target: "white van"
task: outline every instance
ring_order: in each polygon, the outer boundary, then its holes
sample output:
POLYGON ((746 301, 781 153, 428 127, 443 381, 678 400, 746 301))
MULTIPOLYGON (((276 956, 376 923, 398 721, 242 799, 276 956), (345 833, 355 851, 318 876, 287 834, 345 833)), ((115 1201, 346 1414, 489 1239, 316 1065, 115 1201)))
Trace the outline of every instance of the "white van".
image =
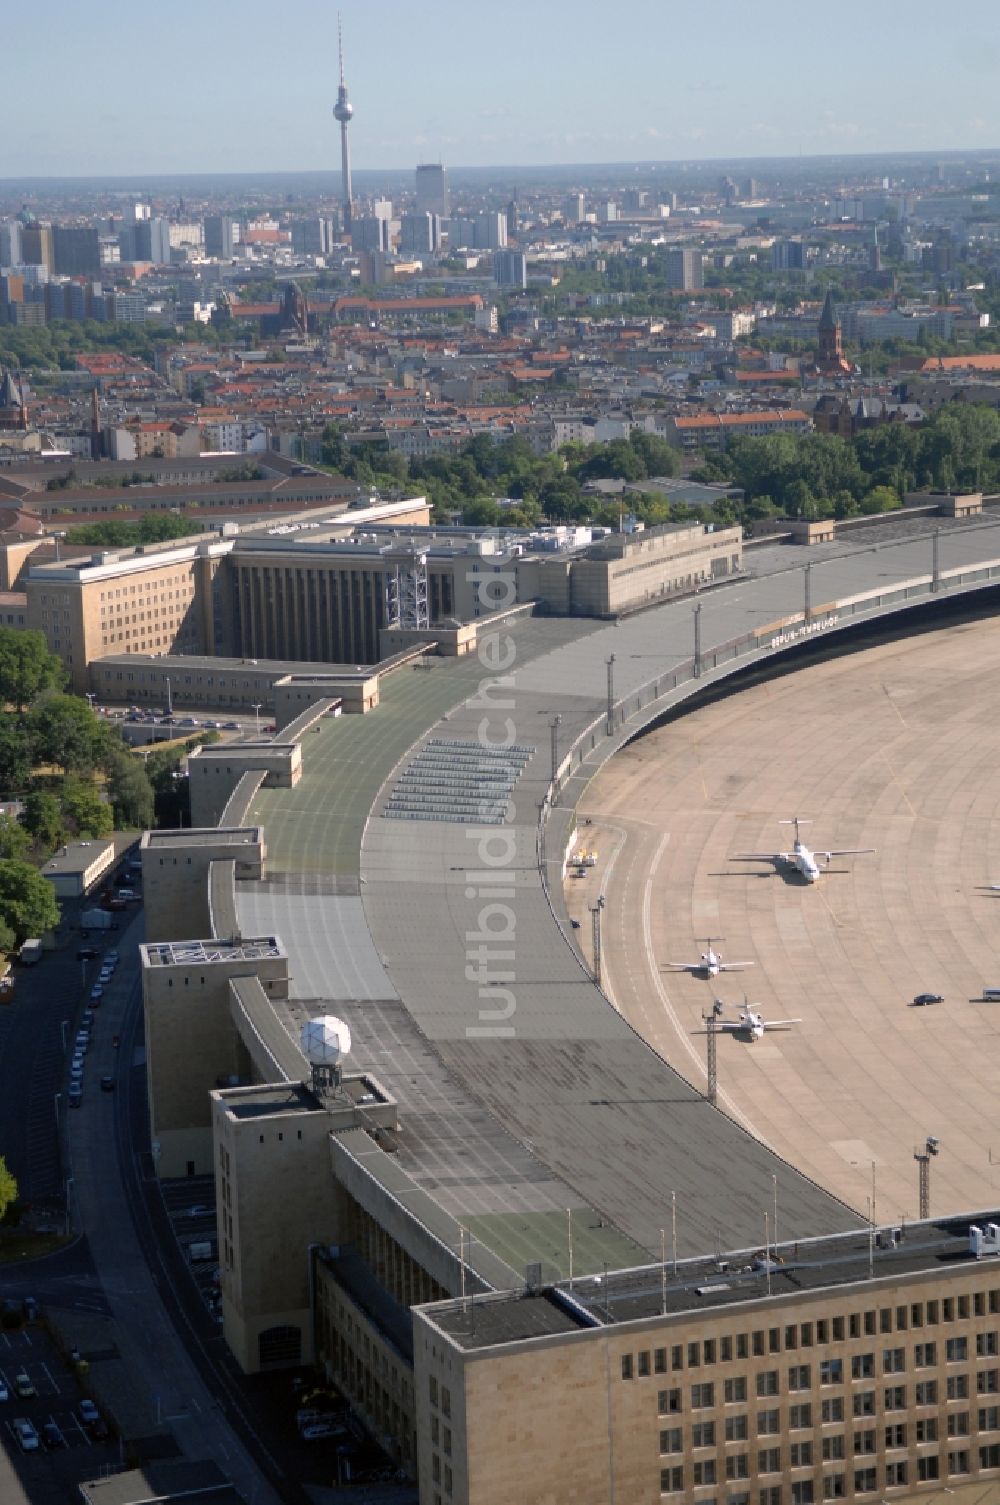
POLYGON ((984 986, 982 990, 982 997, 984 1001, 1000 1001, 1000 986, 990 987, 984 986))

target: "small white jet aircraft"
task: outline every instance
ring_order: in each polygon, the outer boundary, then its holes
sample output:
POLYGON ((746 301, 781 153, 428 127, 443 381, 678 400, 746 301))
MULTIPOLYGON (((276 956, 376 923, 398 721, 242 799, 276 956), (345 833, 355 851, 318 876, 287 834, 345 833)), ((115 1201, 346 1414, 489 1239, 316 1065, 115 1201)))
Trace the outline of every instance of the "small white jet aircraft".
POLYGON ((736 1020, 725 1020, 721 1018, 725 1006, 722 1000, 716 999, 713 1012, 715 1017, 714 1028, 719 1033, 724 1032, 749 1038, 750 1043, 762 1039, 766 1032, 778 1030, 786 1030, 802 1022, 799 1018, 784 1020, 766 1021, 761 1014, 750 1006, 745 997, 743 1005, 736 1020))
POLYGON ((792 867, 809 883, 815 883, 819 878, 824 867, 828 866, 832 858, 876 852, 874 848, 830 849, 815 852, 808 848, 800 838, 800 826, 813 823, 797 817, 780 823, 795 826, 795 839, 792 851, 744 853, 734 854, 732 860, 743 861, 763 861, 792 867))
POLYGON ((686 971, 694 975, 701 975, 707 978, 717 977, 721 972, 742 970, 755 964, 751 961, 731 962, 723 961, 721 954, 712 949, 712 937, 706 937, 706 951, 701 954, 700 962, 692 963, 667 963, 667 970, 686 971))

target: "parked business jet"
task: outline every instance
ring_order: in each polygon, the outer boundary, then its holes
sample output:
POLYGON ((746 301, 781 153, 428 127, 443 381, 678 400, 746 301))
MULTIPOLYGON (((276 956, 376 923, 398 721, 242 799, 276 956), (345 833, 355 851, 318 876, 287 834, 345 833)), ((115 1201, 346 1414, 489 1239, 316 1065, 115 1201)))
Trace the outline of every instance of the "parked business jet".
POLYGON ((876 852, 874 848, 830 849, 815 852, 807 847, 800 837, 800 826, 813 823, 797 817, 780 823, 795 826, 795 839, 792 851, 744 853, 735 854, 731 860, 756 861, 767 861, 777 866, 782 865, 792 867, 809 883, 815 883, 819 878, 824 867, 828 866, 832 858, 876 852))
POLYGON ((712 949, 712 937, 706 937, 706 951, 701 954, 700 962, 692 963, 668 963, 667 970, 687 971, 692 974, 712 978, 718 976, 721 972, 742 970, 755 964, 751 961, 731 962, 723 961, 721 954, 712 949))
POLYGON ((723 1032, 749 1038, 750 1043, 762 1039, 766 1032, 789 1029, 802 1022, 800 1018, 770 1021, 764 1019, 760 1012, 752 1008, 745 999, 736 1020, 725 1020, 721 1018, 725 1006, 722 1000, 716 999, 713 1012, 715 1017, 714 1028, 719 1033, 723 1032))

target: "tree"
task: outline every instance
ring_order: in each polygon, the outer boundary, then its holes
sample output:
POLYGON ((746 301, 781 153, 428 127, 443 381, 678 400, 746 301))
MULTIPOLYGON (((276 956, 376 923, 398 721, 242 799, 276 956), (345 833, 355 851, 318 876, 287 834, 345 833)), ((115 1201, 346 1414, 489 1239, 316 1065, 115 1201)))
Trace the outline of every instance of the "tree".
POLYGON ((113 807, 116 827, 147 828, 153 826, 155 816, 153 790, 143 764, 121 745, 113 745, 106 764, 108 793, 113 807))
POLYGON ((30 793, 25 801, 21 820, 25 830, 39 846, 49 853, 64 841, 65 834, 59 800, 50 792, 38 790, 30 793))
POLYGON ((8 1168, 4 1157, 0 1156, 0 1221, 4 1218, 17 1199, 18 1195, 18 1185, 15 1178, 8 1168))
MULTIPOLYGON (((6 816, 2 816, 0 820, 0 859, 22 858, 30 845, 30 837, 22 825, 6 816)), ((4 949, 0 943, 0 950, 4 949)))
POLYGON ((43 634, 39 631, 0 627, 0 703, 13 705, 22 712, 43 690, 60 688, 65 680, 65 672, 61 660, 49 651, 43 634))
POLYGON ((114 828, 113 812, 110 805, 101 800, 99 793, 93 782, 67 778, 64 782, 60 799, 63 817, 73 826, 80 837, 100 838, 110 835, 114 828))
POLYGON ((58 925, 60 915, 59 908, 52 885, 31 865, 19 860, 0 860, 0 920, 9 927, 18 943, 31 936, 40 936, 58 925))
POLYGON ((882 513, 900 508, 902 504, 896 491, 891 486, 879 486, 872 489, 859 503, 859 510, 864 515, 871 515, 882 513))
POLYGON ((12 928, 2 919, 0 919, 0 955, 9 956, 14 952, 16 945, 16 937, 12 928))
POLYGON ((47 693, 32 709, 28 718, 28 728, 36 761, 58 765, 68 772, 90 773, 101 761, 106 751, 109 737, 107 726, 96 717, 86 702, 72 695, 47 693))
POLYGON ((30 781, 32 769, 32 753, 30 739, 25 727, 12 716, 0 713, 0 788, 7 794, 18 792, 25 788, 30 781))

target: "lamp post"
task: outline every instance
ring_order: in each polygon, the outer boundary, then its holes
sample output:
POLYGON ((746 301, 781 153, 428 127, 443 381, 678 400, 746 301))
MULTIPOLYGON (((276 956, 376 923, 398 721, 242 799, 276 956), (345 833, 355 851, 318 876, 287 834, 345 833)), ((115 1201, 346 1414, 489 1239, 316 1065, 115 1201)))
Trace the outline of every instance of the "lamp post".
POLYGON ((259 739, 260 733, 260 712, 262 708, 262 703, 253 703, 251 708, 255 711, 256 721, 256 735, 259 739))
POLYGON ((601 918, 602 912, 605 906, 605 897, 601 895, 591 910, 592 922, 592 937, 593 971, 595 983, 600 987, 602 978, 601 918))
POLYGON ((553 788, 553 800, 558 795, 558 778, 559 756, 558 733, 562 718, 561 714, 557 714, 550 724, 551 742, 551 780, 553 788))
POLYGON ((701 625, 700 621, 701 611, 701 603, 696 603, 693 609, 694 617, 694 648, 693 677, 699 678, 702 672, 701 653, 701 625))
POLYGON ((606 732, 608 736, 613 735, 615 728, 614 673, 615 655, 612 653, 606 662, 607 668, 607 713, 606 732))
POLYGON ((171 682, 169 676, 165 676, 165 682, 167 705, 167 714, 172 715, 172 703, 171 682))
POLYGON ((914 1152, 914 1158, 918 1164, 919 1216, 922 1221, 930 1218, 930 1160, 939 1153, 940 1142, 935 1136, 928 1136, 923 1149, 918 1148, 914 1152))

